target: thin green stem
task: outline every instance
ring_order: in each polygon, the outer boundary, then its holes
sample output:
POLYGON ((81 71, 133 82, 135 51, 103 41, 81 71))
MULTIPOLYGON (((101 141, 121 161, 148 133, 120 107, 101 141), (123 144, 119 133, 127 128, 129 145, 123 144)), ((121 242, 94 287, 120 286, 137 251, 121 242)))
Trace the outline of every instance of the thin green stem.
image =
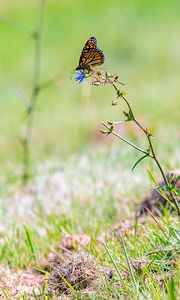
POLYGON ((42 48, 42 37, 44 21, 45 0, 39 0, 39 8, 38 21, 36 34, 34 36, 35 42, 34 63, 34 68, 32 85, 32 89, 29 106, 28 107, 26 113, 27 111, 27 121, 24 140, 23 141, 24 148, 23 159, 23 170, 22 179, 24 183, 29 179, 30 173, 29 175, 30 153, 30 145, 32 137, 32 132, 34 116, 36 105, 37 100, 40 89, 39 88, 39 83, 41 70, 42 48))
POLYGON ((134 148, 140 152, 141 152, 147 155, 147 156, 151 156, 148 152, 140 148, 124 138, 118 134, 114 131, 111 131, 111 129, 106 123, 102 122, 102 125, 110 131, 112 135, 113 134, 114 135, 125 142, 126 143, 134 148))
MULTIPOLYGON (((149 143, 150 147, 153 157, 153 158, 157 165, 161 173, 165 183, 167 187, 169 187, 169 183, 165 174, 158 159, 157 158, 156 153, 155 153, 153 145, 149 135, 147 135, 147 136, 149 143)), ((171 201, 173 201, 179 215, 180 215, 180 208, 176 199, 174 196, 172 191, 170 190, 169 189, 170 198, 171 196, 171 201)))
MULTIPOLYGON (((146 137, 148 141, 150 152, 148 156, 150 156, 155 162, 162 176, 167 187, 169 186, 169 183, 164 171, 159 161, 155 152, 154 147, 151 140, 151 135, 148 130, 141 125, 136 119, 132 110, 131 106, 129 102, 125 97, 120 91, 114 83, 112 84, 116 92, 118 97, 121 97, 125 102, 129 110, 130 116, 131 114, 132 121, 134 121, 137 126, 142 130, 146 137)), ((180 208, 172 191, 170 190, 169 189, 169 193, 172 203, 173 201, 175 205, 178 213, 180 216, 180 208)), ((147 153, 138 147, 132 144, 120 136, 115 132, 111 131, 112 135, 113 134, 133 147, 138 150, 146 154, 147 153)), ((108 128, 107 126, 106 128, 108 128)), ((113 122, 112 123, 113 125, 113 122)))

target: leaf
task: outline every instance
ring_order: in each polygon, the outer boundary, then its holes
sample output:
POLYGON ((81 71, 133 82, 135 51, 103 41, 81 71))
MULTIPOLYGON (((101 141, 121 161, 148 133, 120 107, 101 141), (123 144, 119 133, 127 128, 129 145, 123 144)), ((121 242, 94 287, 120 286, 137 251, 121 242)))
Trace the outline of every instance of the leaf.
POLYGON ((130 112, 123 111, 124 114, 127 119, 126 120, 126 121, 130 121, 134 120, 134 117, 131 110, 128 111, 130 112))
POLYGON ((145 158, 149 156, 149 154, 146 154, 138 160, 134 165, 132 169, 132 172, 138 164, 145 158))

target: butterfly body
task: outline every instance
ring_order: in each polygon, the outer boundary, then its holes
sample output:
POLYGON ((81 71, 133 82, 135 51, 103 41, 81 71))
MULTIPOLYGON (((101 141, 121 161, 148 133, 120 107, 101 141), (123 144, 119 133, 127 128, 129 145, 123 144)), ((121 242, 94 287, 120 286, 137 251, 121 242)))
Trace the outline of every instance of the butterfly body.
POLYGON ((81 54, 79 62, 79 66, 75 69, 78 70, 88 70, 88 71, 93 67, 103 64, 105 59, 103 51, 97 46, 97 41, 95 37, 90 37, 92 38, 89 38, 84 47, 81 54))

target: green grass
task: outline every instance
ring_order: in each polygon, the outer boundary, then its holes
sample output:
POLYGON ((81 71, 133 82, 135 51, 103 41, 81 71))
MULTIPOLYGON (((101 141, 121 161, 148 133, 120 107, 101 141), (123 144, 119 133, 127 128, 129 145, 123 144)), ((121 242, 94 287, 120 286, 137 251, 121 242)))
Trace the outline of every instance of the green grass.
MULTIPOLYGON (((175 299, 178 299, 178 270, 175 269, 171 261, 178 260, 179 236, 177 229, 177 220, 171 218, 171 224, 169 221, 171 217, 167 214, 161 221, 163 226, 166 231, 166 236, 163 236, 157 225, 149 221, 145 226, 145 232, 141 229, 142 225, 137 224, 136 233, 128 232, 124 235, 124 247, 119 238, 115 237, 107 242, 104 247, 96 242, 96 237, 93 231, 87 231, 91 238, 91 245, 86 247, 86 251, 95 256, 99 265, 103 265, 105 268, 114 268, 114 275, 112 280, 105 281, 102 277, 103 289, 96 289, 96 295, 95 299, 105 299, 109 298, 113 295, 117 298, 125 299, 129 294, 129 299, 169 299, 164 288, 160 288, 160 281, 164 280, 164 284, 170 294, 170 280, 167 274, 173 274, 173 279, 175 299), (133 262, 139 261, 139 267, 133 268, 133 262), (124 272, 128 275, 123 277, 124 272)), ((49 228, 49 233, 44 237, 37 233, 35 228, 31 233, 31 241, 37 252, 37 256, 35 262, 32 258, 32 249, 25 233, 16 228, 11 238, 6 238, 4 258, 1 256, 1 260, 8 260, 8 264, 13 268, 26 268, 35 264, 39 257, 46 257, 50 251, 54 251, 58 253, 58 246, 59 239, 63 236, 63 232, 67 232, 71 234, 84 230, 80 226, 79 221, 73 217, 69 220, 66 216, 60 220, 58 216, 52 215, 45 221, 49 228)), ((82 299, 81 291, 76 291, 77 299, 82 299)), ((83 227, 87 225, 87 218, 83 217, 83 227)), ((101 230, 101 224, 97 224, 97 232, 101 230)), ((90 295, 88 299, 93 299, 90 295)))
MULTIPOLYGON (((29 2, 4 0, 0 4, 0 28, 1 36, 0 59, 1 63, 0 76, 0 116, 1 124, 0 147, 0 266, 5 271, 26 270, 33 267, 40 258, 45 258, 53 251, 58 252, 61 239, 67 234, 87 233, 91 239, 90 245, 84 250, 94 255, 99 265, 115 269, 112 281, 102 276, 102 284, 96 290, 95 295, 83 295, 81 291, 75 291, 74 299, 129 299, 164 299, 173 300, 179 297, 178 283, 179 277, 178 262, 179 236, 177 216, 166 213, 159 221, 164 230, 164 235, 159 225, 148 220, 144 227, 138 223, 133 233, 122 234, 120 239, 115 236, 103 245, 99 245, 96 238, 103 232, 108 231, 115 224, 132 217, 132 214, 153 184, 149 179, 146 168, 150 169, 156 179, 160 175, 150 160, 143 161, 132 173, 131 168, 139 158, 138 153, 115 139, 103 137, 99 132, 101 121, 118 120, 122 117, 122 106, 114 107, 110 103, 116 98, 110 86, 93 87, 89 84, 80 85, 71 79, 71 71, 77 66, 80 53, 85 42, 90 36, 95 35, 106 56, 105 64, 100 68, 119 74, 121 80, 126 83, 127 96, 131 103, 137 117, 155 133, 154 145, 165 170, 177 169, 180 163, 179 150, 179 87, 180 65, 179 48, 180 4, 178 0, 172 2, 164 0, 154 1, 132 0, 124 1, 59 1, 55 0, 47 1, 43 39, 43 60, 41 82, 61 73, 60 81, 42 92, 38 100, 34 122, 31 165, 34 176, 25 190, 20 184, 22 150, 20 140, 25 122, 24 109, 30 98, 32 79, 34 42, 28 31, 36 27, 37 7, 38 0, 29 2), (133 262, 139 260, 142 264, 138 270, 133 267, 133 262), (158 278, 165 279, 163 288, 160 287, 158 278), (129 275, 122 279, 122 269, 129 275), (173 278, 168 280, 168 273, 173 273, 173 278)), ((140 146, 145 146, 145 140, 139 132, 129 125, 122 129, 124 135, 140 146)), ((11 294, 4 290, 4 299, 11 299, 11 294)), ((19 299, 29 299, 28 294, 24 293, 19 299)), ((42 288, 43 299, 53 298, 46 296, 42 288)), ((33 300, 38 297, 34 291, 33 300)))
MULTIPOLYGON (((168 299, 166 289, 160 287, 160 281, 165 280, 165 285, 171 289, 168 274, 173 272, 173 282, 176 296, 178 300, 178 266, 175 269, 174 260, 178 264, 179 237, 177 216, 172 216, 166 211, 161 220, 157 220, 161 225, 160 227, 154 222, 147 219, 146 225, 141 225, 138 220, 134 224, 134 230, 120 233, 126 246, 115 236, 106 241, 105 247, 97 242, 97 238, 104 232, 109 232, 115 223, 120 223, 127 218, 132 218, 132 212, 150 187, 146 170, 140 165, 133 174, 128 168, 131 160, 135 159, 135 154, 128 148, 120 150, 114 147, 110 150, 90 152, 85 154, 75 155, 62 163, 48 162, 47 166, 43 165, 38 174, 30 183, 25 191, 13 184, 6 184, 7 189, 3 196, 4 201, 0 204, 3 211, 1 220, 4 230, 1 234, 0 257, 0 264, 5 270, 8 266, 13 270, 25 270, 33 267, 42 258, 47 258, 50 252, 59 253, 59 245, 62 238, 67 235, 84 233, 90 236, 91 242, 84 250, 94 256, 99 264, 107 268, 114 268, 113 280, 109 281, 102 276, 102 287, 96 289, 96 299, 104 299, 112 296, 123 299, 129 295, 129 299, 168 299), (132 270, 133 262, 138 260, 143 265, 132 270), (125 271, 128 275, 123 280, 119 278, 125 271), (119 162, 121 158, 123 162, 120 167, 119 162), (133 286, 135 281, 138 289, 133 286), (131 279, 134 274, 134 281, 131 279), (124 158, 128 157, 128 161, 124 158)), ((76 299, 84 299, 80 289, 76 294, 76 299)), ((152 166, 153 173, 157 174, 157 170, 153 170, 152 166)), ((92 295, 87 299, 93 299, 92 295)))

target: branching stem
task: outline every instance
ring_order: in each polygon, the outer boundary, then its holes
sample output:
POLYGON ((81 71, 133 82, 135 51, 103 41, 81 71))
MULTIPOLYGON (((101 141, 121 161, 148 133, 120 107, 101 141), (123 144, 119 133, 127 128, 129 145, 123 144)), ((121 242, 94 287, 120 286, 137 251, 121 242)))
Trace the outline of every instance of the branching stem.
POLYGON ((123 141, 134 148, 140 152, 149 156, 151 156, 148 152, 140 148, 124 138, 118 134, 114 131, 112 130, 111 132, 111 127, 109 127, 106 123, 102 122, 102 125, 106 128, 108 129, 107 135, 109 132, 123 141))
MULTIPOLYGON (((114 83, 112 85, 117 93, 117 97, 122 98, 126 104, 129 110, 128 114, 125 112, 128 118, 126 121, 133 121, 140 129, 143 132, 147 139, 149 146, 149 152, 142 149, 133 144, 118 134, 114 131, 113 132, 113 127, 109 126, 103 122, 103 126, 108 130, 107 134, 111 134, 110 133, 114 135, 137 150, 145 154, 147 154, 147 157, 151 157, 155 162, 162 176, 167 187, 171 186, 170 185, 163 169, 155 152, 153 144, 151 140, 152 136, 148 129, 143 127, 136 119, 129 102, 124 95, 117 87, 114 83)), ((180 216, 180 208, 176 199, 171 189, 169 189, 169 193, 171 200, 174 204, 176 207, 178 213, 180 216)), ((118 122, 111 122, 112 126, 114 124, 118 124, 118 122)), ((120 123, 124 121, 120 121, 119 123, 120 123)))

